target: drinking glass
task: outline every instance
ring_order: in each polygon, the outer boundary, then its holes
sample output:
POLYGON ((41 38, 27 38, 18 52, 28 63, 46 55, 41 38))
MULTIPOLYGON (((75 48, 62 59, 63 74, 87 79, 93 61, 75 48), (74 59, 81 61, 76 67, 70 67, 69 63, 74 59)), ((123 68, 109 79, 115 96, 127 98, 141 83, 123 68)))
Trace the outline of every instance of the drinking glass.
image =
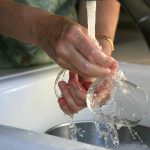
POLYGON ((103 79, 96 79, 90 87, 87 92, 87 94, 86 99, 88 108, 93 112, 96 118, 96 120, 107 122, 108 124, 112 124, 116 125, 119 129, 122 126, 134 126, 141 122, 144 118, 147 113, 149 104, 148 96, 142 88, 127 80, 123 72, 122 71, 118 71, 117 75, 114 77, 107 77, 103 79))

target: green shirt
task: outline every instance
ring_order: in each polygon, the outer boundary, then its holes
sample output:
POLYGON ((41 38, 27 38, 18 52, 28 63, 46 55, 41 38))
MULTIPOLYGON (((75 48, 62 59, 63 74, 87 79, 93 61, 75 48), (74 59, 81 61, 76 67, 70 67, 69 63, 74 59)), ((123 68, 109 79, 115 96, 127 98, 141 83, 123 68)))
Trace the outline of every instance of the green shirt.
MULTIPOLYGON (((54 63, 53 62, 43 50, 35 46, 18 41, 2 35, 0 35, 0 68, 8 68, 25 67, 35 65, 50 63, 54 63)), ((71 19, 76 19, 77 15, 76 14, 75 6, 76 0, 15 0, 18 2, 24 3, 31 6, 40 8, 45 9, 51 12, 68 17, 73 18, 71 19)))

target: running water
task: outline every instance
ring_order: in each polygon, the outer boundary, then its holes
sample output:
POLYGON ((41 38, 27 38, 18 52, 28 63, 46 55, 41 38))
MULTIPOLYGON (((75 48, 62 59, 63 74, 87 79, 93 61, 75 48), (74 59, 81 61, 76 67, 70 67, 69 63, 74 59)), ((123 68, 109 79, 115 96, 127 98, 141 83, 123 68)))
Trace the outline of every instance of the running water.
MULTIPOLYGON (((87 10, 90 10, 90 11, 87 11, 88 21, 88 34, 90 37, 95 39, 95 24, 92 22, 95 22, 96 5, 96 1, 87 1, 87 10), (91 8, 92 8, 91 11, 90 9, 91 8)), ((71 134, 71 139, 77 141, 77 133, 80 137, 84 137, 83 136, 82 132, 85 132, 80 130, 82 129, 78 129, 75 124, 73 120, 74 116, 72 115, 73 116, 69 116, 71 117, 71 121, 69 126, 71 134)), ((66 77, 66 70, 64 69, 62 69, 59 73, 56 79, 54 87, 55 94, 58 99, 62 96, 59 95, 61 95, 58 87, 58 82, 63 80, 67 80, 65 79, 66 77)))
MULTIPOLYGON (((132 83, 128 81, 127 80, 123 72, 119 71, 116 77, 110 77, 103 79, 96 79, 96 80, 90 87, 87 93, 86 99, 88 108, 93 112, 95 119, 95 125, 96 129, 99 134, 99 137, 104 139, 106 147, 109 147, 108 142, 110 139, 117 150, 118 149, 119 143, 118 134, 117 129, 119 129, 123 126, 129 127, 128 128, 134 140, 136 137, 143 145, 143 142, 139 136, 137 132, 133 131, 131 127, 137 125, 144 117, 148 109, 148 97, 144 90, 132 83), (110 94, 109 98, 108 98, 104 102, 105 95, 109 95, 110 94), (104 90, 104 91, 100 93, 98 92, 103 86, 104 90)), ((87 1, 87 7, 88 29, 88 33, 91 38, 95 39, 95 24, 92 22, 95 22, 96 5, 96 1, 87 1)), ((71 116, 70 128, 71 134, 71 139, 76 140, 77 140, 77 134, 82 137, 83 137, 83 135, 81 129, 78 129, 75 124, 73 120, 73 116, 71 116)), ((60 93, 58 91, 59 88, 57 87, 60 80, 64 80, 64 78, 66 78, 65 70, 61 70, 56 79, 54 90, 58 99, 60 97, 60 93)), ((66 83, 68 80, 67 78, 66 83)))
MULTIPOLYGON (((88 34, 91 38, 95 38, 95 25, 96 24, 92 23, 96 21, 95 15, 96 11, 96 1, 87 1, 87 10, 91 10, 89 11, 87 11, 88 21, 88 34)), ((77 133, 80 137, 84 137, 83 136, 82 132, 80 128, 78 129, 75 124, 73 120, 73 116, 70 117, 72 117, 71 122, 69 127, 71 131, 71 138, 72 140, 76 140, 77 142, 77 133)))
MULTIPOLYGON (((88 108, 93 112, 95 120, 95 124, 97 132, 98 132, 100 137, 104 139, 106 147, 108 147, 108 139, 112 139, 111 140, 116 149, 118 149, 119 143, 119 141, 117 129, 119 129, 123 126, 129 127, 128 128, 133 137, 134 138, 138 138, 142 145, 144 143, 135 131, 131 129, 131 127, 138 124, 144 117, 147 112, 148 109, 145 109, 145 107, 148 102, 148 97, 144 90, 132 83, 128 81, 127 80, 123 72, 119 71, 116 77, 110 77, 103 79, 96 79, 96 81, 92 84, 87 93, 86 99, 88 108), (110 95, 108 99, 104 101, 106 95, 110 95), (142 98, 142 103, 141 101, 142 98)), ((87 11, 88 29, 88 33, 90 37, 95 38, 95 23, 96 5, 96 1, 87 1, 87 11)))
MULTIPOLYGON (((119 141, 118 137, 117 132, 113 124, 112 123, 108 123, 108 118, 106 118, 104 114, 100 113, 96 106, 99 104, 96 104, 96 99, 95 101, 91 101, 92 98, 93 100, 93 92, 92 94, 90 89, 90 91, 87 95, 87 104, 90 110, 92 110, 93 113, 95 118, 95 126, 98 133, 101 138, 104 138, 106 147, 108 147, 107 142, 108 137, 111 137, 111 139, 115 146, 117 146, 119 145, 119 141), (103 128, 104 127, 106 128, 103 128)), ((95 30, 96 14, 96 1, 87 1, 87 19, 88 29, 88 33, 91 38, 95 38, 95 30)))
MULTIPOLYGON (((81 137, 83 137, 83 133, 84 131, 77 127, 73 119, 74 119, 74 115, 70 115, 70 119, 71 119, 69 126, 70 131, 69 131, 71 134, 70 133, 71 137, 70 136, 71 140, 78 141, 77 136, 77 135, 81 137)), ((68 76, 70 76, 66 74, 68 73, 65 69, 61 69, 61 70, 57 76, 56 80, 55 81, 54 89, 56 97, 59 99, 61 97, 61 93, 58 86, 59 81, 66 81, 67 83, 68 79, 68 76)))
POLYGON ((103 79, 96 79, 92 85, 90 87, 87 93, 86 99, 88 108, 93 112, 95 119, 96 128, 101 138, 105 139, 105 144, 107 148, 108 146, 108 138, 111 140, 116 149, 118 148, 119 144, 118 134, 117 129, 119 129, 123 126, 126 126, 129 130, 134 139, 137 138, 143 145, 143 142, 136 132, 130 127, 137 125, 140 121, 142 121, 143 120, 148 110, 148 97, 144 90, 132 83, 126 80, 125 76, 124 76, 123 72, 119 71, 116 77, 110 77, 103 79), (109 98, 105 99, 105 95, 107 95, 110 94, 109 98))
POLYGON ((95 28, 96 16, 95 18, 96 10, 96 1, 91 1, 87 0, 87 4, 86 2, 87 8, 87 20, 88 30, 88 34, 91 38, 95 38, 95 28))
POLYGON ((81 130, 81 128, 78 128, 75 123, 73 119, 73 117, 72 115, 71 120, 69 127, 71 135, 71 139, 75 141, 78 141, 77 136, 77 135, 83 138, 83 136, 84 130, 81 130))

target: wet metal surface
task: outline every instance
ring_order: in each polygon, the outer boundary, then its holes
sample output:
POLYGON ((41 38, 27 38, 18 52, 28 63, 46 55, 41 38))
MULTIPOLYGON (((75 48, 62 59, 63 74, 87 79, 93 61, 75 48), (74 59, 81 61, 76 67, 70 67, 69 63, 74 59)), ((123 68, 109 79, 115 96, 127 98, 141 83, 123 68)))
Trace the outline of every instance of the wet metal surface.
MULTIPOLYGON (((135 140, 127 127, 122 127, 119 131, 118 129, 118 134, 120 143, 119 150, 125 150, 123 149, 134 150, 146 150, 150 149, 150 128, 142 126, 137 126, 132 129, 136 132, 143 142, 142 144, 140 140, 137 136, 135 140), (148 146, 145 146, 146 145, 148 146)), ((77 136, 78 141, 90 144, 95 145, 102 147, 105 147, 105 144, 104 139, 100 138, 99 137, 98 133, 96 131, 95 126, 93 122, 79 122, 75 125, 79 128, 81 128, 81 132, 83 135, 83 137, 82 137, 78 135, 77 136)), ((70 139, 71 139, 71 133, 69 128, 69 124, 63 124, 50 129, 45 133, 49 134, 65 138, 70 139)), ((108 139, 108 146, 113 149, 114 147, 110 139, 108 139)))

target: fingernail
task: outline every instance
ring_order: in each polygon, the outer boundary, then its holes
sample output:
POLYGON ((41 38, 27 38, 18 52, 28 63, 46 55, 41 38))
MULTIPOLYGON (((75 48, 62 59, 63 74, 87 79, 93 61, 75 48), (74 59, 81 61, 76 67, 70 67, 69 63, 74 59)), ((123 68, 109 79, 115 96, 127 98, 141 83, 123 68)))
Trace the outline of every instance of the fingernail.
POLYGON ((58 103, 61 105, 66 105, 65 99, 62 97, 58 99, 58 103))
POLYGON ((67 83, 63 82, 65 81, 60 81, 58 84, 58 85, 60 89, 62 88, 65 89, 63 88, 68 88, 67 83))
POLYGON ((113 61, 109 67, 110 69, 114 69, 117 68, 117 62, 115 61, 113 61))
POLYGON ((69 79, 68 83, 72 81, 72 80, 77 81, 78 81, 78 74, 70 71, 69 74, 69 79))

